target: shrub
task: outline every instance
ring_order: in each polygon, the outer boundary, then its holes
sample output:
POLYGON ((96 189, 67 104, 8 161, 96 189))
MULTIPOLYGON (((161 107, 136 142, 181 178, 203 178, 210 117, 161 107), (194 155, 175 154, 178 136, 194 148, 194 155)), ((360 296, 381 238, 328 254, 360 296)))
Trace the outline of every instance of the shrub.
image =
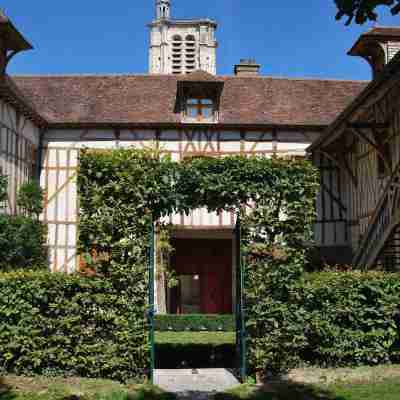
POLYGON ((235 331, 235 317, 232 315, 202 315, 199 314, 195 315, 155 315, 155 330, 160 331, 207 331, 211 332, 224 331, 235 331))
POLYGON ((148 326, 145 315, 147 308, 147 270, 145 266, 137 265, 131 268, 124 267, 125 272, 106 279, 97 277, 87 278, 79 276, 45 272, 16 272, 0 274, 0 373, 4 372, 23 375, 39 374, 44 375, 75 375, 84 377, 117 379, 142 378, 148 371, 149 362, 148 349, 148 326))
POLYGON ((234 333, 208 332, 191 332, 187 333, 179 332, 158 332, 156 335, 156 350, 155 352, 156 368, 166 369, 185 368, 232 368, 236 366, 237 358, 235 339, 234 333))
POLYGON ((293 299, 297 297, 293 288, 302 275, 302 260, 295 252, 284 259, 276 258, 271 252, 271 257, 263 261, 257 259, 246 265, 245 276, 245 310, 247 335, 248 361, 250 372, 269 373, 278 374, 296 366, 301 362, 300 354, 306 344, 306 339, 304 333, 304 312, 293 299))
POLYGON ((300 304, 307 318, 305 322, 305 333, 307 340, 307 345, 304 350, 304 358, 308 361, 315 362, 323 366, 338 366, 387 363, 395 356, 394 347, 399 337, 399 327, 397 323, 400 312, 400 275, 381 272, 370 272, 366 273, 354 271, 345 273, 329 272, 309 275, 304 284, 299 287, 299 294, 300 304))
POLYGON ((220 344, 216 345, 210 344, 189 344, 185 343, 181 344, 175 343, 164 343, 162 344, 156 344, 156 368, 163 369, 192 368, 231 368, 235 367, 236 361, 235 345, 229 344, 220 344))
POLYGON ((23 216, 13 216, 5 215, 0 215, 0 271, 24 268, 33 268, 40 269, 47 268, 47 260, 46 239, 47 229, 44 224, 32 218, 23 216))
POLYGON ((7 177, 1 174, 1 169, 0 171, 0 205, 7 200, 7 192, 8 182, 7 177))
POLYGON ((249 333, 248 348, 249 363, 252 371, 277 373, 299 365, 305 362, 326 367, 349 366, 385 363, 398 360, 400 289, 400 275, 380 272, 329 272, 315 273, 296 278, 292 276, 292 281, 280 282, 279 276, 288 276, 296 269, 289 266, 259 264, 248 265, 246 285, 253 285, 247 288, 247 328, 249 333), (265 276, 263 282, 259 281, 261 276, 265 276))
POLYGON ((18 193, 17 200, 17 204, 25 214, 29 216, 38 218, 43 210, 43 190, 40 186, 36 181, 33 181, 22 184, 20 188, 18 193))

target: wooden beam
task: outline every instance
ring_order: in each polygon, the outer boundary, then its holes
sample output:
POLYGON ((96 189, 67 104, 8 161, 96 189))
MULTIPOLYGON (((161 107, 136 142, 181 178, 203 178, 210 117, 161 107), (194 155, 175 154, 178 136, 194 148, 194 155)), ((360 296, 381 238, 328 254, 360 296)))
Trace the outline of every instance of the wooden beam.
POLYGON ((336 157, 322 150, 318 150, 318 152, 322 154, 326 157, 332 161, 340 168, 346 172, 349 176, 354 186, 357 187, 358 185, 358 181, 356 177, 353 173, 344 156, 344 154, 342 154, 338 157, 336 157))
POLYGON ((388 125, 390 124, 386 123, 367 122, 363 123, 349 123, 348 126, 349 128, 360 129, 386 129, 390 126, 388 125))
POLYGON ((386 161, 385 155, 380 146, 376 141, 375 136, 373 131, 371 130, 374 136, 375 140, 371 140, 368 136, 364 134, 361 129, 352 127, 353 128, 349 128, 352 133, 360 139, 367 143, 368 144, 376 150, 376 151, 380 156, 385 163, 386 161))

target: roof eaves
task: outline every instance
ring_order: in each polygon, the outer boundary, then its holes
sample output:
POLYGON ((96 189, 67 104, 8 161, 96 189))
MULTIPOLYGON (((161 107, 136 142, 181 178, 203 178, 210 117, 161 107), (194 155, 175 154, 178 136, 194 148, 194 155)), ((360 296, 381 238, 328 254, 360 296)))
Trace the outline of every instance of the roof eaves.
POLYGON ((31 103, 21 92, 9 76, 5 75, 5 76, 0 77, 0 97, 20 110, 22 114, 32 120, 39 126, 47 126, 48 123, 45 118, 38 113, 35 108, 31 103))
POLYGON ((311 152, 327 143, 327 141, 331 142, 343 135, 344 129, 343 123, 344 125, 349 118, 368 97, 383 84, 392 78, 395 74, 400 73, 400 51, 393 58, 385 67, 383 71, 352 101, 326 129, 324 133, 312 144, 307 148, 307 152, 311 152))

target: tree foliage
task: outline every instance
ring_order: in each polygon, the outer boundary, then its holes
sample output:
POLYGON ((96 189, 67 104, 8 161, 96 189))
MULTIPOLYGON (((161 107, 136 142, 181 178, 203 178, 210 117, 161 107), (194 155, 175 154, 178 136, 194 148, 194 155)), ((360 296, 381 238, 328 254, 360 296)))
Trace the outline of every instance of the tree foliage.
POLYGON ((34 217, 39 218, 39 216, 43 210, 44 199, 43 190, 40 186, 38 182, 34 181, 30 181, 23 184, 19 189, 17 200, 17 204, 21 209, 24 214, 30 217, 34 217))
POLYGON ((364 24, 367 20, 376 21, 378 17, 376 10, 378 6, 383 6, 390 7, 393 15, 400 13, 400 0, 335 0, 338 11, 336 15, 336 19, 340 19, 347 16, 346 25, 350 25, 353 20, 358 24, 364 24))
MULTIPOLYGON (((9 215, 4 212, 0 212, 0 270, 4 271, 9 270, 29 268, 30 269, 43 269, 48 267, 46 240, 47 227, 37 219, 42 210, 43 204, 43 193, 39 186, 36 182, 30 182, 22 185, 19 189, 17 196, 17 203, 24 215, 9 215)), ((7 198, 7 178, 0 174, 0 206, 5 206, 7 198)))

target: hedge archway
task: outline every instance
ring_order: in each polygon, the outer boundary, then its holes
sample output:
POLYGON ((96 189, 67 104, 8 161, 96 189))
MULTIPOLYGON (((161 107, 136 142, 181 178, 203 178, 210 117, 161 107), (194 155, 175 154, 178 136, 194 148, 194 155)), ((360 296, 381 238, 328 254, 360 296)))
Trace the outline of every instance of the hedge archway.
MULTIPOLYGON (((211 212, 226 210, 241 211, 245 233, 244 241, 250 265, 260 265, 260 260, 286 263, 289 267, 287 276, 295 275, 299 265, 304 261, 304 244, 312 239, 312 226, 315 216, 315 199, 318 186, 318 173, 310 163, 302 159, 285 159, 260 157, 232 156, 222 158, 196 157, 177 162, 155 150, 118 149, 114 150, 85 150, 81 152, 78 179, 80 206, 79 249, 87 264, 101 274, 119 279, 135 276, 135 285, 139 288, 136 312, 138 329, 145 329, 146 292, 147 288, 146 254, 149 228, 152 221, 173 213, 188 213, 194 209, 205 207, 211 212)), ((250 332, 248 356, 251 369, 260 369, 263 361, 259 359, 260 349, 264 346, 261 337, 266 332, 256 322, 258 313, 257 298, 259 290, 254 268, 250 273, 246 288, 248 324, 250 332)), ((143 363, 148 362, 148 355, 143 355, 143 363)), ((143 345, 147 339, 143 334, 143 345)))

